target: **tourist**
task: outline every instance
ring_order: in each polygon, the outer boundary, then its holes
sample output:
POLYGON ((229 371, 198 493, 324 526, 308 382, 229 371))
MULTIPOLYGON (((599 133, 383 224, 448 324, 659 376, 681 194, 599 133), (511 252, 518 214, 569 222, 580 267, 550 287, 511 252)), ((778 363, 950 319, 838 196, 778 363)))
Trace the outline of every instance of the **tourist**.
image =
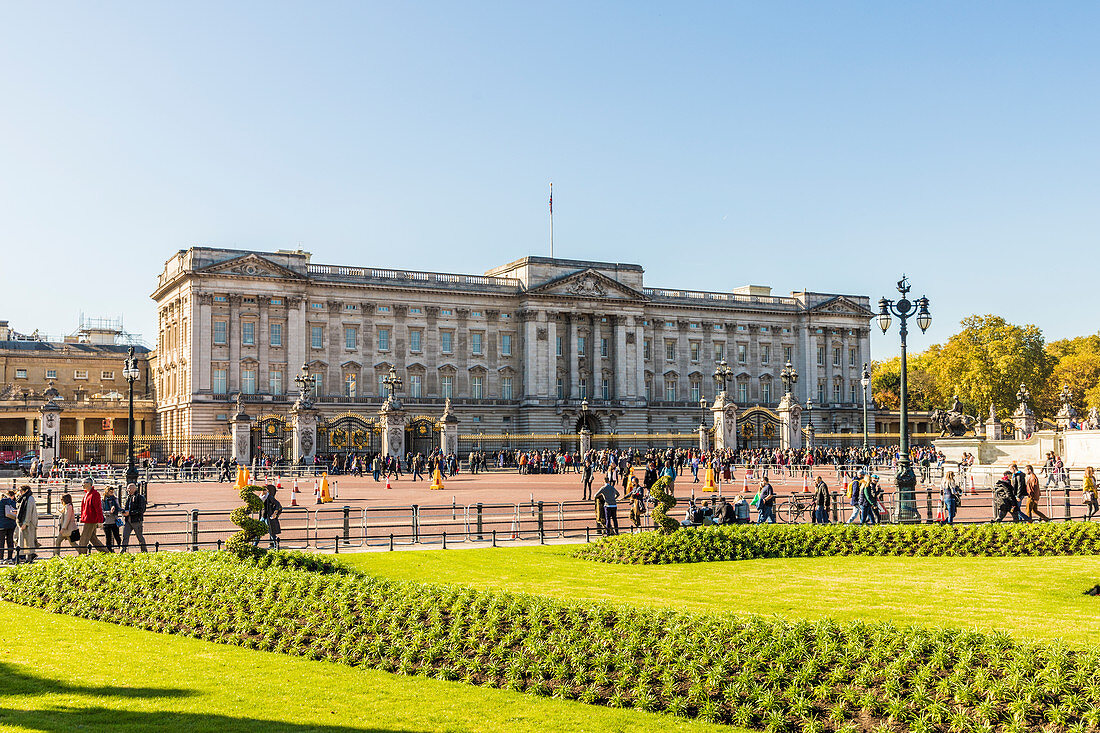
POLYGON ((1002 522, 1006 515, 1011 511, 1013 521, 1019 521, 1018 504, 1012 479, 1013 475, 1011 470, 1005 470, 1001 479, 997 481, 993 489, 995 522, 1002 522))
POLYGON ((757 523, 776 523, 775 512, 775 491, 766 477, 760 480, 760 487, 758 505, 758 518, 757 523))
POLYGON ((146 545, 143 534, 143 518, 146 507, 146 498, 138 492, 136 484, 130 483, 127 488, 127 495, 122 514, 124 521, 121 549, 124 553, 127 550, 131 532, 137 536, 142 553, 147 551, 146 545))
POLYGON ((594 476, 594 472, 593 459, 590 457, 585 459, 582 477, 582 500, 590 500, 592 495, 592 484, 594 476))
POLYGON ((35 499, 29 485, 22 485, 19 490, 17 502, 17 513, 16 520, 18 533, 17 538, 17 562, 31 562, 37 559, 37 549, 41 546, 37 539, 38 520, 38 512, 35 499))
POLYGON ((103 527, 106 541, 107 552, 113 552, 113 546, 121 546, 121 541, 119 527, 121 523, 121 505, 113 487, 109 487, 105 489, 102 501, 102 505, 104 516, 104 523, 103 527))
POLYGON ((619 534, 617 519, 617 506, 618 492, 613 482, 609 478, 605 481, 605 485, 597 492, 597 497, 602 499, 604 514, 604 526, 608 535, 619 534))
POLYGON ((89 544, 94 545, 99 552, 108 552, 107 548, 98 538, 99 527, 104 523, 104 517, 101 496, 90 478, 86 478, 83 482, 84 494, 82 500, 80 512, 80 520, 83 525, 79 540, 80 545, 79 552, 84 555, 89 552, 89 544))
POLYGON ((877 475, 872 475, 861 482, 860 501, 861 516, 860 520, 860 524, 874 524, 878 523, 879 519, 877 508, 878 491, 879 489, 877 475))
POLYGON ((1011 481, 1015 503, 1014 514, 1015 521, 1024 521, 1024 516, 1021 508, 1026 505, 1028 494, 1027 482, 1025 474, 1019 469, 1016 463, 1012 463, 1010 468, 1012 472, 1011 481))
POLYGON ((822 477, 818 476, 816 480, 813 498, 814 498, 814 507, 811 519, 812 523, 819 524, 827 524, 830 505, 830 496, 827 485, 822 477))
POLYGON ((644 490, 636 476, 631 475, 627 486, 626 495, 629 499, 630 503, 630 515, 632 523, 637 527, 640 526, 645 514, 644 490))
POLYGON ((848 494, 851 511, 850 515, 846 523, 851 524, 861 517, 861 510, 863 486, 867 475, 866 471, 860 470, 858 476, 851 479, 848 485, 848 494))
POLYGON ((1083 493, 1083 500, 1088 512, 1085 520, 1090 522, 1100 506, 1100 502, 1098 502, 1097 486, 1094 474, 1094 467, 1088 466, 1085 470, 1082 489, 1083 493))
POLYGON ((1035 473, 1031 464, 1026 466, 1025 484, 1027 492, 1027 496, 1026 509, 1025 513, 1028 521, 1032 521, 1034 515, 1038 515, 1038 517, 1044 521, 1051 521, 1038 507, 1038 502, 1041 497, 1041 494, 1038 477, 1035 473))
POLYGON ((277 488, 273 485, 267 485, 265 488, 265 495, 263 498, 262 519, 267 524, 272 550, 279 550, 279 536, 281 529, 279 518, 283 510, 282 506, 275 496, 277 488))
POLYGON ((14 490, 9 490, 0 494, 0 558, 6 565, 15 562, 15 536, 17 509, 14 490), (6 557, 4 556, 6 547, 6 557))
POLYGON ((58 520, 57 534, 55 540, 53 554, 54 558, 60 554, 63 541, 68 541, 71 546, 79 551, 78 541, 80 534, 71 495, 67 493, 61 497, 62 507, 58 520))
POLYGON ((954 471, 947 471, 941 485, 942 495, 942 500, 944 507, 944 512, 943 523, 952 524, 958 507, 961 494, 961 489, 956 480, 954 471))

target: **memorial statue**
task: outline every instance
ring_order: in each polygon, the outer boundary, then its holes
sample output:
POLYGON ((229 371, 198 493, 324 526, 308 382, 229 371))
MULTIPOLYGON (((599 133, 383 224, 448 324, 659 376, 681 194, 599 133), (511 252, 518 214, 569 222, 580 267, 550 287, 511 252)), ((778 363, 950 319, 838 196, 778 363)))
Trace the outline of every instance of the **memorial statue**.
POLYGON ((1087 428, 1090 430, 1100 430, 1100 410, 1096 407, 1091 407, 1088 414, 1087 423, 1087 428))
POLYGON ((949 410, 936 409, 931 413, 930 420, 941 428, 941 437, 947 436, 958 437, 975 428, 978 422, 976 417, 964 413, 960 399, 956 393, 953 398, 953 403, 949 410))

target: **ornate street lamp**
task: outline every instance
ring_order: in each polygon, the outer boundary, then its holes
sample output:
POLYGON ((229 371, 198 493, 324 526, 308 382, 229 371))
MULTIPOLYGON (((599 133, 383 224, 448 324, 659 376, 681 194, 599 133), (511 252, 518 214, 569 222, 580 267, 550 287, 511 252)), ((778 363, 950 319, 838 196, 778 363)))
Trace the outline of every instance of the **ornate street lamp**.
POLYGON ((128 384, 129 398, 128 425, 128 461, 126 475, 126 485, 137 483, 138 475, 135 462, 134 449, 134 382, 140 377, 134 347, 130 346, 123 371, 123 375, 128 384))
POLYGON ((403 388, 403 381, 398 376, 396 372, 395 367, 391 365, 387 376, 383 377, 382 382, 387 388, 387 401, 394 402, 393 398, 396 392, 403 388))
POLYGON ((785 365, 780 374, 780 378, 784 385, 785 394, 790 394, 792 386, 797 383, 799 376, 796 369, 793 366, 789 360, 785 365))
POLYGON ((588 429, 588 424, 587 420, 589 409, 589 404, 587 399, 583 399, 580 406, 581 414, 581 430, 582 432, 588 429))
POLYGON ((706 425, 706 412, 707 402, 705 397, 701 397, 699 402, 700 406, 700 411, 701 419, 700 426, 705 429, 706 425))
POLYGON ((715 381, 718 395, 724 395, 726 392, 726 384, 733 379, 734 373, 724 358, 717 365, 713 377, 715 381))
POLYGON ((863 367, 862 376, 860 381, 863 388, 863 448, 865 453, 869 450, 868 435, 868 390, 871 379, 871 374, 868 368, 868 364, 864 362, 863 367))
POLYGON ((901 369, 900 374, 900 428, 899 463, 896 481, 899 497, 898 521, 919 521, 919 514, 916 509, 915 489, 916 481, 909 455, 909 435, 907 393, 907 359, 906 352, 908 329, 908 319, 915 316, 918 327, 925 332, 932 322, 927 296, 911 301, 906 297, 911 288, 908 279, 904 276, 896 285, 901 297, 896 303, 883 297, 879 302, 878 324, 884 334, 890 328, 892 315, 899 319, 901 369))

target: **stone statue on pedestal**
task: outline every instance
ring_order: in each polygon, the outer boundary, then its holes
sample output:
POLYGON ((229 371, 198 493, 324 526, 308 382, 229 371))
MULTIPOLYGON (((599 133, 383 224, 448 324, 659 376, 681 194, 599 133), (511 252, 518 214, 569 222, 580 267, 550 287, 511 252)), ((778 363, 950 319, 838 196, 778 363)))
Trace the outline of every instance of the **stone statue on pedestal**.
POLYGON ((930 414, 930 420, 941 428, 941 437, 949 435, 953 437, 958 437, 973 429, 979 421, 976 417, 965 414, 957 393, 953 399, 952 407, 948 410, 937 409, 930 414))

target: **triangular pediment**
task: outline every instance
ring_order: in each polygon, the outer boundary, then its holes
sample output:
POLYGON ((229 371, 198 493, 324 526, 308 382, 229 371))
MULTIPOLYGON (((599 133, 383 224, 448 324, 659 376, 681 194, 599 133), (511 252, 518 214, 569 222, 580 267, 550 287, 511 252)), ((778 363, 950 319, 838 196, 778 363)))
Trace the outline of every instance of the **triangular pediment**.
POLYGON ((298 280, 304 280, 303 276, 258 254, 250 253, 213 264, 203 268, 199 272, 206 274, 221 274, 260 278, 288 278, 298 280))
POLYGON ((844 296, 835 296, 808 309, 808 312, 822 314, 855 315, 869 317, 873 315, 871 312, 854 301, 844 296))
POLYGON ((594 269, 588 268, 546 282, 527 291, 529 295, 544 295, 577 298, 631 300, 648 300, 644 294, 605 275, 594 269))

